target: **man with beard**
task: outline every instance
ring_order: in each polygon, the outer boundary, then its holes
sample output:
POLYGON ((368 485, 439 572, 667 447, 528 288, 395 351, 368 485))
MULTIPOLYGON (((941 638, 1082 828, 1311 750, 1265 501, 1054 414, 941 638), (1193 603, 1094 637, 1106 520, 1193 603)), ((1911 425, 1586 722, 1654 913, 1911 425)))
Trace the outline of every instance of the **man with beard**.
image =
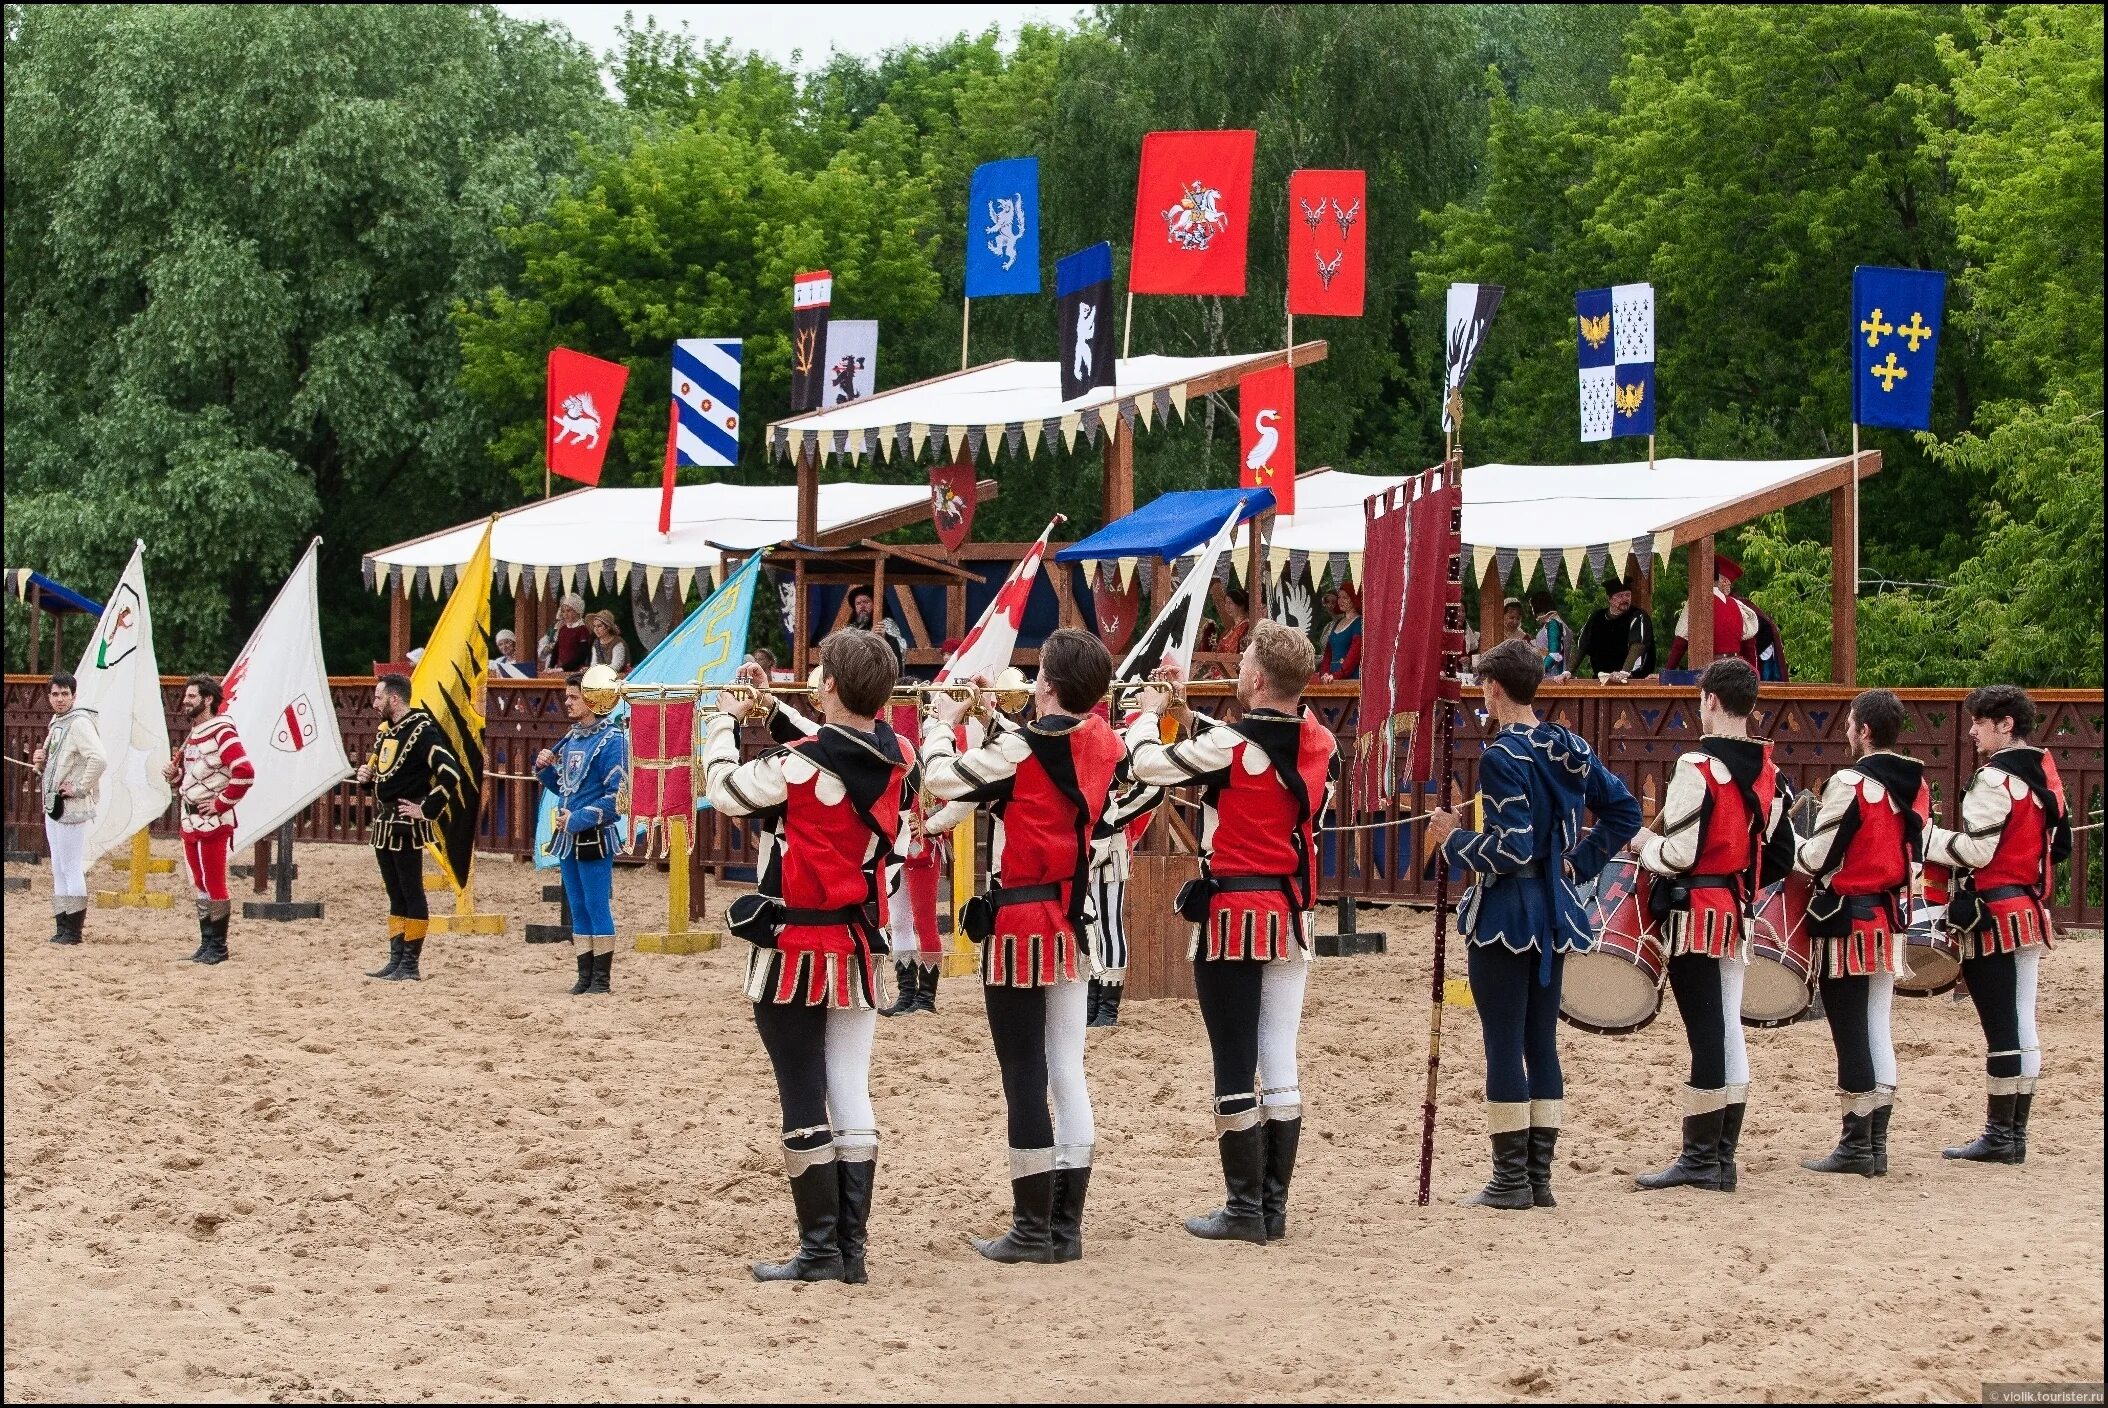
POLYGON ((1786 818, 1793 797, 1771 757, 1770 744, 1750 736, 1750 718, 1759 697, 1756 669, 1737 656, 1709 664, 1699 683, 1701 741, 1677 760, 1654 828, 1641 831, 1635 842, 1640 866, 1651 874, 1650 909, 1665 925, 1669 951, 1669 985, 1683 1020, 1690 1057, 1690 1078, 1684 1090, 1683 1152, 1669 1168, 1634 1179, 1642 1190, 1689 1185, 1729 1193, 1737 1187, 1736 1157, 1750 1079, 1741 1015, 1752 909, 1758 888, 1784 876, 1793 864, 1793 832, 1786 818))
POLYGON ((1655 668, 1653 627, 1646 613, 1635 609, 1632 588, 1613 577, 1603 583, 1608 596, 1607 604, 1592 613, 1582 629, 1578 642, 1580 659, 1592 668, 1597 679, 1607 683, 1621 683, 1651 675, 1655 668))
POLYGON ((908 645, 899 625, 889 617, 875 621, 875 597, 870 587, 859 585, 850 591, 850 626, 855 629, 878 632, 896 654, 896 671, 904 667, 908 645))
POLYGON ((381 719, 377 729, 375 753, 356 771, 355 782, 375 788, 375 807, 370 838, 389 898, 389 962, 366 976, 391 981, 420 981, 421 948, 428 932, 429 918, 423 880, 423 855, 434 836, 434 822, 442 817, 464 780, 459 763, 446 744, 442 729, 429 713, 411 705, 410 679, 396 673, 378 678, 372 702, 381 719))
POLYGON ((231 905, 227 884, 228 855, 236 827, 235 806, 254 783, 254 769, 231 718, 220 712, 224 692, 218 680, 200 674, 187 680, 180 707, 191 726, 185 741, 162 771, 180 797, 182 853, 197 900, 201 943, 191 960, 210 965, 226 961, 231 905))
POLYGON ((1890 1030, 1894 983, 1902 967, 1913 866, 1921 861, 1931 805, 1922 763, 1893 751, 1908 713, 1892 690, 1863 691, 1851 704, 1845 731, 1856 762, 1827 779, 1813 833, 1797 847, 1796 868, 1817 882, 1809 907, 1809 929, 1821 947, 1817 957, 1822 1002, 1836 1054, 1843 1131, 1836 1149, 1827 1157, 1802 1161, 1810 1171, 1879 1177, 1887 1173, 1887 1139, 1899 1074, 1890 1030))
POLYGON ((1972 718, 1970 735, 1983 761, 1961 802, 1959 829, 1933 828, 1927 842, 1928 870, 1946 867, 1956 875, 1946 921, 1962 945, 1962 972, 1986 1039, 1987 1113, 1984 1131, 1975 1141, 1942 1151, 1949 1160, 2024 1164, 2029 1117, 2041 1062, 2035 1007, 2039 960, 2052 944, 2052 924, 2047 906, 2056 866, 2071 854, 2072 836, 2066 793, 2051 755, 2028 742, 2039 718, 2031 698, 2016 685, 1994 685, 1973 690, 1963 703, 1972 718))
POLYGON ((620 680, 611 666, 599 665, 566 678, 565 706, 573 727, 553 748, 541 750, 535 760, 538 782, 558 798, 549 853, 557 857, 572 922, 577 978, 570 995, 609 993, 616 930, 612 912, 612 863, 620 842, 616 822, 626 809, 623 798, 628 772, 628 742, 622 729, 607 718, 620 701, 620 680))
POLYGON ((1315 651, 1300 631, 1279 622, 1261 621, 1252 630, 1235 678, 1243 717, 1227 726, 1188 709, 1178 691, 1183 674, 1174 661, 1159 669, 1164 683, 1145 686, 1125 739, 1136 781, 1158 788, 1196 784, 1202 789, 1201 877, 1179 894, 1178 912, 1193 924, 1190 955, 1213 1062, 1214 1126, 1227 1197, 1220 1209, 1185 1220, 1189 1234, 1208 1240, 1238 1240, 1259 1244, 1285 1237, 1285 1209, 1300 1139, 1303 1113, 1295 1046, 1312 948, 1310 928, 1319 859, 1315 833, 1339 770, 1335 737, 1302 707, 1301 696, 1315 670, 1315 651), (1168 709, 1187 735, 1169 746, 1161 742, 1161 714, 1168 709))
POLYGON ((73 674, 59 670, 50 677, 47 694, 52 714, 45 742, 32 754, 31 765, 41 770, 41 800, 45 815, 45 830, 51 857, 55 930, 51 942, 64 945, 81 944, 88 897, 83 859, 88 826, 95 814, 96 786, 106 767, 106 755, 99 738, 94 711, 75 707, 77 682, 73 674))

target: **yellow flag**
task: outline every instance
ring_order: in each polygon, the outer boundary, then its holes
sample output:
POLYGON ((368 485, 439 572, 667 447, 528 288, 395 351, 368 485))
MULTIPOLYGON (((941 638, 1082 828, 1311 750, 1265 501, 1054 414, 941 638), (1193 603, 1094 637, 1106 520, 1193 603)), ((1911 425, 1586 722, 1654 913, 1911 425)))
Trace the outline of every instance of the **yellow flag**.
POLYGON ((460 775, 444 815, 435 823, 433 852, 457 893, 468 884, 479 817, 485 763, 483 745, 485 720, 477 707, 487 679, 490 638, 490 602, 492 579, 491 529, 497 519, 493 516, 471 560, 464 566, 411 678, 412 705, 430 714, 460 765, 460 775))

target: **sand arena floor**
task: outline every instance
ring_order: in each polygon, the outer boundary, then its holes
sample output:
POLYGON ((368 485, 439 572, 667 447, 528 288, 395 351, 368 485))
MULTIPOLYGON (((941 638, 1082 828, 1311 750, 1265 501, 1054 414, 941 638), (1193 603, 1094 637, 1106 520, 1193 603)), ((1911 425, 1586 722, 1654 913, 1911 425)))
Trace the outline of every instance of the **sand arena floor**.
MULTIPOLYGON (((195 967, 191 912, 93 911, 84 948, 49 946, 47 869, 5 902, 5 1394, 10 1400, 751 1398, 1152 1400, 1235 1399, 1971 1399, 1985 1381, 2103 1378, 2102 961, 2098 936, 2069 939, 2044 965, 2040 1011, 2047 1066, 2025 1168, 1949 1165, 1937 1151, 1981 1123, 1980 1036, 1966 1004, 1899 1001, 1895 1024, 1904 1078, 1889 1179, 1821 1178, 1797 1167, 1836 1133, 1828 1041, 1819 1023, 1751 1035, 1755 1078, 1739 1195, 1634 1193, 1628 1176, 1672 1155, 1683 1046, 1675 1016, 1619 1041, 1567 1032, 1568 1115, 1553 1212, 1498 1214, 1451 1205, 1485 1177, 1475 1016, 1450 1012, 1433 1207, 1412 1206, 1427 1028, 1428 918, 1392 910, 1390 955, 1318 964, 1301 1041, 1308 1124, 1286 1243, 1261 1248, 1196 1243, 1178 1221, 1219 1201, 1202 1033, 1190 1002, 1129 1003, 1118 1030, 1092 1034, 1089 1061, 1100 1139, 1082 1263, 1048 1269, 984 1264, 962 1238, 998 1228, 1007 1206, 997 1075, 974 982, 946 981, 936 1017, 881 1022, 873 1080, 883 1138, 868 1287, 756 1285, 746 1262, 793 1246, 769 1074, 736 986, 737 946, 690 958, 620 954, 610 1000, 571 999, 569 953, 520 941, 520 918, 548 918, 532 871, 505 860, 478 865, 482 905, 515 917, 504 938, 434 938, 420 986, 363 981, 382 951, 378 878, 360 849, 312 846, 301 852, 300 897, 327 900, 327 919, 287 926, 235 920, 230 965, 195 967)), ((621 874, 616 913, 630 933, 664 915, 657 876, 621 874)))

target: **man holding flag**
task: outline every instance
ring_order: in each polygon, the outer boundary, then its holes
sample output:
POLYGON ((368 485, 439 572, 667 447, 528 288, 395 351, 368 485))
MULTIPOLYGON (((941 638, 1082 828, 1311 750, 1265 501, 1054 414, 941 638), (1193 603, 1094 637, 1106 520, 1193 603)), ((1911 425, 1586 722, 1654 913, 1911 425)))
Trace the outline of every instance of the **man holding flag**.
POLYGON ((461 779, 460 766, 429 712, 412 706, 410 681, 398 673, 379 677, 372 702, 380 717, 375 752, 355 773, 357 783, 374 787, 375 803, 370 838, 389 899, 389 962, 366 976, 393 981, 420 981, 420 955, 429 926, 422 862, 424 850, 434 840, 433 822, 444 813, 461 779))

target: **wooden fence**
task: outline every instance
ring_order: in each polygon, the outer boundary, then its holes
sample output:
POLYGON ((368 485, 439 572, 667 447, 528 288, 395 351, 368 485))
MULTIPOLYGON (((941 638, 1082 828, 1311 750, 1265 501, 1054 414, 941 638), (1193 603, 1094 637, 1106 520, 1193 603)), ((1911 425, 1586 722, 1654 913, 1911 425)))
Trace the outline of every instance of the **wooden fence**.
MULTIPOLYGON (((1538 698, 1542 713, 1578 732, 1633 789, 1651 815, 1676 758, 1699 736, 1695 692, 1687 687, 1590 685, 1547 685, 1538 698)), ((1842 728, 1852 690, 1828 685, 1767 686, 1756 724, 1792 784, 1812 788, 1849 759, 1842 728)), ((1397 824, 1327 836, 1323 893, 1370 902, 1430 902, 1433 886, 1422 881, 1421 826, 1397 824)), ((2044 718, 2035 738, 2053 753, 2079 821, 2097 819, 2103 804, 2102 695, 2087 691, 2036 691, 2044 718)), ((1898 690, 1910 715, 1901 747, 1925 762, 1936 805, 1948 819, 1976 763, 1960 689, 1898 690)), ((488 694, 487 768, 492 774, 528 775, 534 754, 565 731, 561 686, 552 681, 491 681, 488 694)), ((521 857, 531 854, 537 801, 534 783, 493 778, 487 782, 478 849, 521 857)), ((2100 831, 2083 832, 2060 878, 2053 910, 2065 926, 2102 927, 2100 831)), ((305 842, 364 842, 371 795, 347 783, 310 806, 296 821, 296 839, 305 842)), ((48 716, 41 676, 5 676, 5 752, 24 761, 41 740, 48 716)), ((694 865, 697 876, 742 874, 754 859, 744 826, 707 812, 698 820, 694 865)), ((8 767, 4 799, 5 841, 10 857, 43 851, 35 778, 24 768, 8 767)), ((372 749, 376 722, 370 677, 335 677, 330 690, 348 751, 357 762, 372 749)), ((1354 684, 1313 685, 1306 699, 1351 753, 1360 693, 1354 684)), ((1456 726, 1455 773, 1459 796, 1471 794, 1485 731, 1472 700, 1465 701, 1456 726)), ((1340 825, 1411 821, 1433 801, 1433 790, 1398 799, 1381 815, 1340 814, 1340 825)), ((1237 712, 1226 683, 1194 684, 1195 705, 1223 717, 1237 712)), ((172 739, 184 732, 175 711, 182 681, 163 679, 172 739)), ((1172 846, 1172 828, 1160 823, 1150 834, 1151 849, 1172 846)), ((173 808, 152 827, 156 834, 174 834, 173 808)), ((766 740, 750 730, 749 745, 758 749, 766 740)))

